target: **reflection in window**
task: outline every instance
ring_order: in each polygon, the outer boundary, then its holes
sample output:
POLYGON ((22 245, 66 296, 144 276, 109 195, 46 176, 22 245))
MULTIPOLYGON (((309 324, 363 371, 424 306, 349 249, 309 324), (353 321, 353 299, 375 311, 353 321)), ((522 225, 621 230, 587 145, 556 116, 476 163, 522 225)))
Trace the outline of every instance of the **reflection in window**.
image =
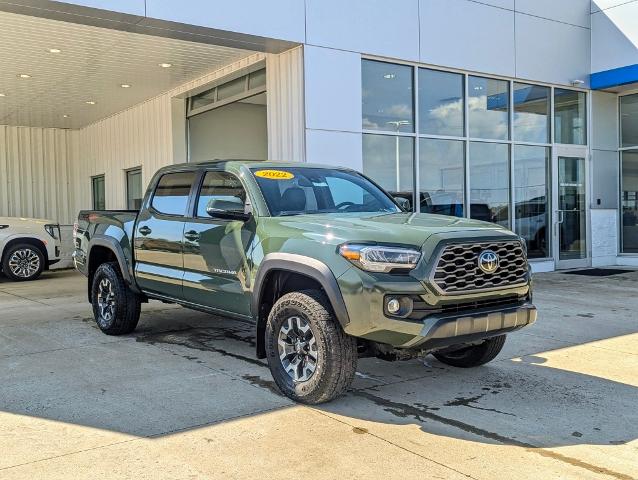
POLYGON ((454 73, 425 69, 419 69, 419 132, 425 134, 455 136, 464 136, 464 88, 463 75, 454 73))
POLYGON ((509 82, 501 80, 470 76, 468 82, 469 136, 473 138, 479 138, 505 140, 509 139, 509 82))
POLYGON ((209 171, 207 172, 200 190, 197 206, 197 216, 206 218, 209 217, 207 210, 210 207, 219 210, 245 212, 246 193, 239 179, 230 173, 226 172, 209 171))
POLYGON ((362 95, 363 129, 372 130, 380 130, 400 132, 414 132, 413 105, 412 68, 407 66, 375 61, 365 60, 362 63, 362 95))
POLYGON ((363 139, 363 172, 378 183, 382 187, 389 192, 405 198, 413 204, 413 171, 414 143, 412 138, 395 136, 364 134, 363 139))
POLYGON ((548 205, 549 196, 548 191, 549 182, 548 178, 550 155, 550 149, 546 147, 515 145, 513 154, 514 188, 515 231, 527 241, 529 258, 543 258, 549 256, 548 241, 549 210, 548 205))
POLYGON ((634 94, 620 97, 621 130, 621 137, 622 147, 627 147, 638 146, 638 94, 634 94))
POLYGON ((507 144, 471 142, 469 152, 470 214, 471 218, 495 223, 507 227, 509 226, 509 148, 507 144))
POLYGON ((569 144, 586 145, 586 93, 557 88, 554 91, 554 107, 555 143, 569 144))
POLYGON ((183 217, 186 213, 191 187, 195 177, 195 172, 177 172, 163 175, 158 183, 153 196, 152 205, 154 209, 161 213, 169 215, 178 215, 183 217))
POLYGON ((420 139, 419 162, 418 170, 420 175, 420 199, 422 212, 456 216, 462 217, 464 212, 463 208, 464 198, 464 161, 465 155, 464 142, 455 140, 426 139, 420 139))
POLYGON ((621 200, 622 212, 622 253, 638 253, 638 151, 625 151, 621 152, 622 166, 622 185, 621 192, 622 196, 621 200))
POLYGON ((514 83, 514 140, 527 142, 540 143, 549 143, 550 139, 550 126, 549 121, 550 99, 550 88, 533 85, 514 83))
POLYGON ((143 195, 142 188, 142 172, 141 168, 126 171, 127 201, 127 208, 133 210, 140 209, 143 195))

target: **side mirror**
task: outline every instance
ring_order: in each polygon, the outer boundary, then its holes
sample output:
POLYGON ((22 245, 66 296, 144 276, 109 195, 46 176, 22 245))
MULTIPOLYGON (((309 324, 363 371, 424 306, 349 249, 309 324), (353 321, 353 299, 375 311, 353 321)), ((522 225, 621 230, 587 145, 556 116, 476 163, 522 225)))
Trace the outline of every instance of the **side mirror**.
POLYGON ((226 200, 218 199, 211 199, 207 205, 206 211, 209 216, 213 218, 225 219, 229 220, 248 221, 252 215, 245 212, 244 203, 239 199, 234 197, 230 197, 226 200))
POLYGON ((411 211, 411 201, 403 197, 398 196, 394 196, 393 198, 400 207, 403 210, 407 212, 411 211))

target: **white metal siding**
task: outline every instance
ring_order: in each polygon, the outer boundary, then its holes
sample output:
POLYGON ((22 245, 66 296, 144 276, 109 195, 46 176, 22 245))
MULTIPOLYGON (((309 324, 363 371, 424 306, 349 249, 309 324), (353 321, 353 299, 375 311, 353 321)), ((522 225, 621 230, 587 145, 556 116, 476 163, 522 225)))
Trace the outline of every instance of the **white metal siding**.
POLYGON ((267 87, 268 107, 267 111, 268 123, 269 159, 289 161, 305 161, 305 148, 304 143, 305 133, 304 110, 304 78, 303 47, 299 47, 277 55, 269 55, 267 59, 267 87))
POLYGON ((66 224, 72 223, 76 215, 75 206, 74 169, 78 162, 79 136, 78 131, 62 129, 4 126, 0 126, 0 216, 13 216, 47 218, 66 224))

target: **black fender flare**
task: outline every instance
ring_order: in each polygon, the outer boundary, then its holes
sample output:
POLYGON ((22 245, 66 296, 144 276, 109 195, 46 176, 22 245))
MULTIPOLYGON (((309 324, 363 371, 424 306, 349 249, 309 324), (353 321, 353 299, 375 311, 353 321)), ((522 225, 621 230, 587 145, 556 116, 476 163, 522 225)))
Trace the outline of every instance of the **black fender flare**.
POLYGON ((318 282, 326 294, 336 317, 343 328, 350 323, 350 321, 345 303, 336 279, 330 268, 322 262, 316 259, 302 255, 286 253, 270 253, 265 256, 257 272, 253 286, 253 291, 251 305, 251 312, 256 323, 256 329, 257 337, 256 341, 258 358, 265 358, 263 335, 265 331, 266 318, 261 318, 260 308, 265 282, 270 272, 275 271, 287 271, 306 276, 318 282))
MULTIPOLYGON (((91 239, 87 254, 87 262, 90 262, 91 254, 92 249, 97 246, 104 247, 112 251, 117 259, 123 278, 133 291, 140 293, 136 283, 134 279, 134 275, 132 269, 132 262, 128 261, 121 246, 116 239, 105 235, 98 234, 91 239)), ((90 272, 91 267, 90 263, 86 263, 90 272)), ((89 291, 91 287, 89 284, 89 291)))

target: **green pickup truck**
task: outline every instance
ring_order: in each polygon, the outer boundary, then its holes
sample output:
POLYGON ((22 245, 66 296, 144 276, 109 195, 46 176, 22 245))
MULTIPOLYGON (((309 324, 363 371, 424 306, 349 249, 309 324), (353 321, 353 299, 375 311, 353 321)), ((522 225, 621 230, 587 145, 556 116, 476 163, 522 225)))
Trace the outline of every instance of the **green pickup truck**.
POLYGON ((74 230, 76 268, 88 277, 88 294, 99 329, 110 336, 130 333, 137 327, 141 303, 155 299, 210 313, 252 321, 255 325, 257 358, 266 358, 276 384, 285 395, 299 402, 313 404, 329 401, 344 392, 353 381, 358 357, 375 356, 387 359, 405 359, 432 353, 440 362, 459 367, 473 367, 489 362, 501 351, 507 334, 536 321, 525 243, 519 236, 497 225, 461 218, 405 212, 391 196, 364 175, 350 169, 299 163, 240 161, 219 161, 206 163, 175 165, 159 170, 150 183, 139 211, 81 211, 74 230))

